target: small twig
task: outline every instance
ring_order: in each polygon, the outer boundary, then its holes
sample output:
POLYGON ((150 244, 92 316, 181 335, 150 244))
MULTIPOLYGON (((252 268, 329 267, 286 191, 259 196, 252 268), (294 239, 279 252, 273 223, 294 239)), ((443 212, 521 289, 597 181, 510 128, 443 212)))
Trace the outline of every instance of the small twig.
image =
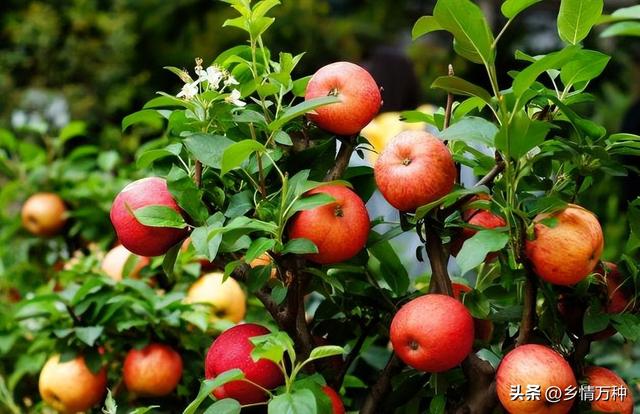
MULTIPOLYGON (((267 196, 266 189, 264 172, 263 167, 262 158, 259 152, 256 156, 259 176, 259 189, 262 197, 264 198, 267 196)), ((248 123, 251 135, 253 140, 257 140, 257 137, 253 123, 248 123)))
POLYGON ((74 326, 83 326, 81 318, 77 315, 70 305, 66 304, 65 305, 66 309, 69 314, 73 320, 74 326))
POLYGON ((403 365, 400 359, 394 354, 392 354, 387 364, 380 374, 377 381, 372 386, 360 410, 360 414, 372 414, 381 412, 380 405, 384 397, 388 393, 391 383, 391 379, 395 374, 401 370, 403 365))
POLYGON ((341 145, 332 168, 328 171, 324 178, 324 181, 331 181, 339 179, 347 168, 352 154, 356 146, 357 135, 346 137, 340 137, 341 145))
POLYGON ((377 323, 377 319, 370 322, 370 323, 363 326, 361 333, 346 359, 343 363, 342 367, 340 371, 331 382, 331 385, 336 389, 340 389, 347 373, 349 369, 355 360, 359 355, 361 349, 369 335, 373 327, 377 323))
MULTIPOLYGON (((445 111, 444 128, 445 129, 449 127, 450 125, 451 119, 454 100, 454 95, 450 91, 447 95, 447 102, 445 111)), ((448 66, 448 76, 454 76, 454 72, 453 67, 450 63, 448 66)))
POLYGON ((529 272, 527 272, 524 289, 524 295, 523 312, 521 320, 519 334, 516 342, 516 346, 527 344, 530 340, 536 321, 536 310, 537 286, 535 277, 529 272))
POLYGON ((198 160, 197 159, 195 163, 194 182, 198 188, 200 188, 202 184, 202 163, 198 160))

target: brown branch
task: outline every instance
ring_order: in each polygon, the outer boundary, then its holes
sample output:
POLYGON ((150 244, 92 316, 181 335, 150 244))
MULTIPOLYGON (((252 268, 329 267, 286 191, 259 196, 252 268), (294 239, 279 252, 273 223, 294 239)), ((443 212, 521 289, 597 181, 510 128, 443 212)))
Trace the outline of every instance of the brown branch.
POLYGON ((388 392, 391 384, 391 378, 402 369, 403 365, 400 359, 394 354, 392 354, 388 362, 383 370, 380 374, 377 381, 371 388, 360 410, 360 414, 372 414, 381 412, 380 406, 385 396, 388 392))
POLYGON ((570 362, 573 370, 577 378, 582 378, 585 364, 585 359, 590 351, 591 341, 588 335, 581 335, 576 338, 572 338, 574 346, 574 350, 570 358, 570 362))
POLYGON ((196 160, 195 166, 194 181, 197 187, 200 188, 202 184, 202 168, 203 170, 202 163, 198 160, 196 160))
POLYGON ((361 333, 346 359, 343 363, 342 367, 340 371, 335 377, 335 378, 329 381, 331 386, 335 389, 340 389, 347 373, 349 369, 355 360, 359 355, 360 351, 371 331, 377 322, 377 320, 373 320, 368 324, 362 326, 362 331, 361 333))
POLYGON ((428 256, 432 271, 429 287, 429 293, 436 293, 445 294, 449 296, 453 296, 453 290, 447 267, 449 255, 445 252, 444 247, 436 226, 427 219, 424 224, 424 228, 426 240, 425 248, 428 256))
POLYGON ((498 158, 493 168, 481 179, 474 186, 480 186, 487 185, 493 182, 493 180, 505 169, 505 164, 503 160, 498 158))
POLYGON ((523 345, 529 343, 536 321, 537 282, 535 278, 529 270, 528 270, 524 288, 524 295, 523 312, 521 320, 519 334, 516 342, 516 346, 523 345))
POLYGON ((476 355, 472 353, 462 364, 462 368, 465 375, 469 380, 464 395, 464 403, 454 411, 457 414, 488 414, 492 413, 498 403, 496 391, 495 370, 488 362, 481 359, 476 355))
POLYGON ((336 157, 335 163, 331 169, 327 173, 324 178, 324 181, 331 181, 339 179, 347 168, 352 154, 356 146, 357 135, 346 137, 340 137, 341 146, 336 157))

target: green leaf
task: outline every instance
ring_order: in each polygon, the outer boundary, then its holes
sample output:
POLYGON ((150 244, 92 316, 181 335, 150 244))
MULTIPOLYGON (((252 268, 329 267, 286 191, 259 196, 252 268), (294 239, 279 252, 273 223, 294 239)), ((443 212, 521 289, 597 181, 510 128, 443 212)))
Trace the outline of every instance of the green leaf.
POLYGON ((222 373, 213 379, 209 380, 204 380, 201 384, 198 394, 194 400, 187 406, 183 412, 183 414, 195 414, 202 403, 213 391, 213 390, 230 382, 240 380, 246 377, 240 369, 232 369, 222 373))
POLYGON ((640 340, 640 316, 629 313, 623 313, 621 314, 617 314, 611 315, 611 319, 614 327, 623 337, 629 341, 634 342, 640 340))
POLYGON ((234 144, 235 142, 224 136, 209 134, 194 134, 186 137, 183 141, 189 153, 204 165, 217 169, 221 169, 222 158, 224 153, 227 148, 234 144))
POLYGON ((600 304, 595 300, 594 300, 585 313, 583 321, 583 327, 584 333, 588 335, 599 332, 607 328, 610 322, 610 316, 602 310, 600 304))
POLYGON ((293 239, 287 242, 280 253, 283 254, 313 254, 318 253, 318 248, 311 240, 300 238, 297 239, 293 239))
POLYGON ((640 36, 640 22, 620 22, 612 25, 602 32, 600 36, 602 37, 625 36, 640 36))
POLYGON ((59 135, 59 139, 61 144, 75 137, 82 136, 86 134, 86 123, 82 121, 72 121, 63 128, 61 130, 59 135))
POLYGON ((242 407, 238 401, 234 399, 228 398, 224 398, 226 399, 219 400, 215 402, 206 409, 203 414, 240 414, 242 407))
POLYGON ((160 149, 155 149, 142 152, 137 158, 136 165, 138 169, 144 169, 148 167, 153 161, 169 156, 178 156, 182 149, 182 144, 178 143, 174 143, 169 145, 164 148, 160 149))
POLYGON ((560 10, 558 16, 558 32, 561 39, 566 42, 573 45, 577 44, 585 38, 589 33, 602 14, 603 6, 603 0, 561 0, 560 10))
POLYGON ((249 211, 254 208, 253 199, 252 195, 253 195, 252 191, 246 190, 239 193, 233 194, 229 199, 229 206, 225 212, 225 216, 231 218, 237 217, 243 215, 249 211))
POLYGON ((117 405, 115 399, 113 398, 112 393, 110 389, 107 389, 107 395, 105 401, 103 411, 102 409, 103 414, 117 414, 117 405))
POLYGON ((191 238, 194 248, 198 254, 205 256, 211 261, 215 259, 222 240, 224 217, 221 212, 217 212, 209 218, 206 225, 194 229, 191 234, 191 238))
POLYGON ((514 159, 517 159, 527 154, 527 152, 543 143, 546 136, 552 125, 550 123, 536 120, 531 120, 528 116, 525 111, 521 110, 513 117, 513 120, 508 129, 503 126, 496 136, 495 142, 496 148, 504 152, 514 159))
POLYGON ((164 119, 160 113, 156 110, 148 109, 144 109, 133 113, 123 118, 122 123, 122 130, 123 132, 129 127, 133 125, 142 123, 150 126, 155 129, 161 129, 164 121, 164 119))
POLYGON ((444 28, 440 25, 435 17, 431 16, 422 16, 417 20, 412 29, 412 39, 415 40, 420 37, 427 34, 435 31, 444 30, 444 28))
POLYGON ((508 233, 502 232, 495 230, 480 230, 469 239, 465 241, 461 250, 455 260, 460 268, 461 275, 463 275, 480 264, 484 261, 488 253, 498 251, 505 247, 509 239, 508 233))
POLYGON ((409 287, 409 277, 407 272, 396 252, 388 241, 378 239, 379 235, 372 231, 370 235, 370 240, 374 242, 367 249, 371 255, 367 264, 367 266, 372 272, 377 274, 389 287, 398 296, 404 295, 409 287))
POLYGON ((151 405, 153 406, 141 407, 137 408, 129 412, 128 414, 144 414, 148 413, 157 408, 161 408, 160 407, 159 405, 151 405))
POLYGON ((235 168, 240 167, 242 164, 252 153, 257 152, 262 153, 266 151, 264 145, 257 141, 250 139, 237 142, 227 147, 223 152, 221 166, 221 174, 223 175, 235 168))
POLYGON ((475 96, 490 104, 492 98, 488 91, 481 87, 456 76, 440 76, 431 85, 432 88, 438 88, 454 94, 468 96, 475 96))
POLYGON ((169 95, 161 95, 163 96, 156 97, 146 102, 142 109, 166 108, 171 107, 185 107, 187 102, 179 98, 169 95))
POLYGON ((135 210, 134 214, 136 218, 141 224, 152 227, 164 227, 177 228, 181 229, 186 227, 187 225, 180 213, 169 207, 162 205, 150 205, 135 210))
POLYGON ((308 359, 309 361, 339 355, 344 355, 345 351, 342 347, 333 345, 328 345, 326 346, 322 346, 315 348, 312 350, 308 359))
POLYGON ((562 81, 565 86, 573 85, 582 82, 589 81, 597 77, 603 72, 611 57, 599 52, 590 50, 581 50, 573 59, 562 67, 560 76, 562 81))
POLYGON ((310 210, 315 208, 333 203, 336 201, 334 198, 327 194, 322 193, 318 193, 296 200, 291 206, 287 212, 285 219, 285 221, 291 217, 297 212, 305 210, 310 210))
POLYGON ((245 261, 250 262, 258 257, 275 246, 276 241, 270 238, 260 237, 252 242, 250 246, 245 255, 245 261))
POLYGON ((495 58, 495 52, 492 47, 494 39, 486 20, 481 10, 476 4, 469 0, 439 0, 436 4, 433 13, 441 27, 453 34, 455 41, 454 47, 457 53, 463 57, 475 63, 481 63, 488 64, 493 62, 495 58))
POLYGON ((580 46, 569 46, 557 52, 551 53, 541 58, 527 67, 517 75, 513 83, 513 91, 516 97, 521 97, 533 84, 541 74, 550 69, 556 69, 561 67, 572 59, 575 54, 580 50, 580 46))
POLYGON ((278 118, 271 122, 268 126, 269 131, 276 131, 289 121, 305 114, 319 107, 335 103, 342 102, 337 96, 324 96, 304 101, 283 111, 278 118))
POLYGON ((268 414, 317 414, 317 406, 313 391, 306 389, 302 389, 300 390, 296 390, 291 393, 287 393, 275 396, 268 404, 268 414))
POLYGON ((197 187, 189 175, 180 167, 173 165, 167 177, 167 185, 170 192, 182 210, 186 212, 188 216, 192 218, 196 225, 200 225, 204 223, 209 216, 209 212, 202 200, 203 196, 203 190, 197 187))
POLYGON ((541 2, 543 0, 507 0, 502 3, 501 10, 502 14, 507 18, 512 19, 524 10, 537 3, 541 2))
POLYGON ((182 246, 182 242, 179 242, 168 250, 165 254, 162 264, 162 268, 164 272, 169 278, 173 278, 176 260, 182 246))
POLYGON ((416 210, 415 216, 417 220, 421 220, 434 208, 441 205, 446 208, 454 204, 459 199, 464 196, 482 193, 489 193, 487 186, 475 186, 477 187, 465 188, 457 188, 445 196, 435 201, 422 206, 417 209, 416 210))
POLYGON ((434 396, 430 403, 429 408, 429 414, 445 414, 446 399, 444 394, 439 394, 434 396))
POLYGON ((465 117, 442 132, 441 137, 443 140, 452 141, 462 141, 484 145, 492 148, 495 146, 494 139, 499 129, 492 123, 480 117, 465 117))
POLYGON ((75 333, 77 338, 89 346, 93 346, 104 330, 104 326, 90 326, 88 327, 78 327, 74 328, 75 333))
POLYGON ((271 361, 278 364, 283 360, 284 352, 288 353, 291 360, 295 360, 295 355, 294 344, 290 337, 283 331, 277 331, 268 334, 250 338, 251 343, 255 346, 251 353, 251 357, 254 362, 264 359, 271 361))

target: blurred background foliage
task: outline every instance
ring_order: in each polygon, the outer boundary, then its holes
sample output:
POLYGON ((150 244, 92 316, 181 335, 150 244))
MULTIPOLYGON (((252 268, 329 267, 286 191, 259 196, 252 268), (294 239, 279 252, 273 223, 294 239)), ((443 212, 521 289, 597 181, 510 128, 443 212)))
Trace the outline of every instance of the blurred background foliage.
MULTIPOLYGON (((121 118, 139 109, 158 90, 178 92, 179 82, 162 66, 193 67, 193 58, 201 55, 207 62, 229 47, 244 41, 240 30, 219 28, 232 13, 227 5, 215 0, 4 0, 0 2, 0 222, 0 290, 4 299, 22 295, 57 271, 54 265, 68 261, 77 249, 86 249, 91 242, 106 250, 115 239, 107 217, 113 195, 135 176, 135 154, 143 144, 157 137, 158 129, 151 126, 121 132, 121 118), (17 218, 22 202, 35 191, 57 191, 70 206, 74 219, 68 232, 72 239, 36 239, 26 234, 17 218), (49 252, 45 255, 32 255, 34 251, 49 252)), ((307 75, 330 61, 347 60, 364 64, 384 88, 385 110, 412 109, 423 103, 444 104, 444 92, 429 88, 435 78, 446 73, 450 62, 460 76, 479 84, 487 84, 485 72, 453 55, 449 36, 437 33, 412 43, 410 30, 417 18, 432 11, 434 0, 283 0, 283 5, 275 10, 276 23, 264 39, 273 51, 307 52, 295 75, 307 75)), ((602 38, 598 27, 584 45, 614 56, 605 73, 591 89, 597 99, 585 105, 581 110, 611 131, 640 132, 640 37, 602 38)), ((603 258, 615 261, 625 252, 637 252, 640 241, 630 239, 626 217, 627 203, 640 195, 638 175, 598 181, 582 201, 597 213, 605 230, 606 248, 603 258)), ((529 10, 503 38, 498 71, 504 77, 506 68, 518 67, 513 54, 518 49, 535 56, 561 47, 554 23, 560 1, 546 0, 529 10)), ((597 362, 617 367, 630 380, 640 371, 637 348, 616 339, 593 347, 597 362)), ((504 23, 499 12, 500 0, 480 0, 481 4, 495 30, 504 23)), ((634 0, 606 0, 606 12, 638 3, 634 0)), ((0 315, 8 303, 0 300, 0 315)))

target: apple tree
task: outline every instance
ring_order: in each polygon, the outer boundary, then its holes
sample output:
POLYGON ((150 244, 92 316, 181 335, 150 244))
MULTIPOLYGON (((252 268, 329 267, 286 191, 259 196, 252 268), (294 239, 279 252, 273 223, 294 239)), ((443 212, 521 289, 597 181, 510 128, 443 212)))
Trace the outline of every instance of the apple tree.
POLYGON ((432 84, 448 93, 447 105, 433 113, 410 111, 401 114, 405 123, 425 122, 431 130, 403 132, 376 149, 359 132, 378 113, 384 94, 364 68, 343 61, 326 66, 311 76, 295 77, 295 67, 305 56, 268 50, 262 34, 276 21, 268 14, 279 1, 228 0, 239 15, 223 25, 246 34, 248 42, 221 53, 209 63, 198 57, 192 70, 167 67, 181 81, 177 93, 161 93, 122 121, 123 129, 162 124, 162 133, 137 152, 136 166, 145 173, 126 172, 130 183, 117 194, 108 211, 124 255, 114 276, 95 253, 81 254, 54 274, 49 284, 18 303, 3 323, 8 339, 0 342, 3 355, 23 351, 32 358, 14 366, 14 377, 0 392, 10 411, 21 412, 11 395, 17 383, 48 361, 40 374, 41 398, 61 411, 88 410, 110 388, 103 412, 123 410, 196 413, 268 412, 272 413, 417 412, 445 413, 633 411, 632 389, 611 370, 592 365, 594 343, 618 334, 630 343, 640 338, 638 311, 640 199, 629 203, 629 248, 615 264, 601 260, 605 240, 599 220, 580 199, 600 180, 637 171, 632 156, 640 155, 638 135, 610 133, 578 111, 596 98, 585 90, 607 67, 609 56, 581 45, 596 23, 619 25, 638 17, 635 7, 602 17, 603 1, 562 0, 558 14, 558 33, 566 47, 541 57, 517 51, 518 69, 498 74, 495 64, 500 38, 536 0, 506 0, 501 7, 505 27, 494 35, 478 5, 469 0, 437 0, 432 15, 419 18, 413 29, 414 39, 439 30, 451 34, 455 52, 487 74, 489 89, 456 76, 452 67, 432 84), (421 240, 414 257, 425 269, 423 277, 411 279, 391 240, 410 231, 421 240), (365 204, 376 190, 400 213, 398 223, 368 215, 365 204), (64 393, 65 363, 87 378, 81 398, 64 393), (373 166, 350 166, 350 158, 367 150, 378 154, 373 166), (615 390, 616 397, 587 398, 585 392, 599 387, 615 390), (460 175, 463 170, 480 177, 475 185, 463 185, 460 175))

